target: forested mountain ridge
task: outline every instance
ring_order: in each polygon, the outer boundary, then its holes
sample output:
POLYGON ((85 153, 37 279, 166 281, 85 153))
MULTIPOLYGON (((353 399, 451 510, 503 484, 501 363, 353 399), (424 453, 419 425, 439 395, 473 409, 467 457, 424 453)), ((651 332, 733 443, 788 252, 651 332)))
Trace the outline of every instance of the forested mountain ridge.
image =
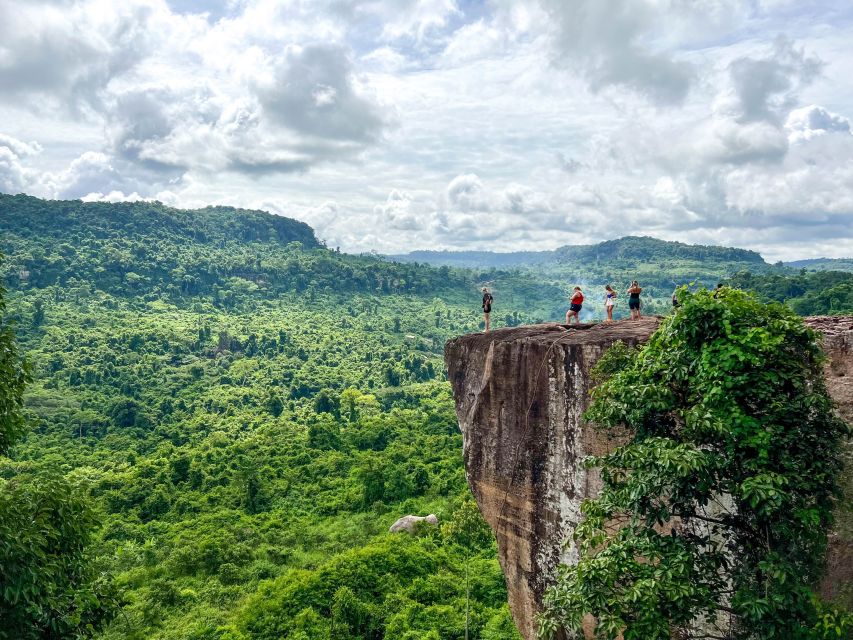
POLYGON ((25 237, 35 234, 60 238, 67 240, 93 231, 100 237, 116 234, 130 236, 142 232, 151 237, 176 240, 180 239, 218 243, 234 241, 251 242, 276 242, 283 244, 296 241, 308 248, 320 246, 312 228, 303 222, 261 211, 222 206, 210 206, 198 210, 175 209, 156 202, 115 202, 49 201, 25 195, 0 194, 0 205, 4 214, 0 222, 1 227, 25 237))
POLYGON ((783 263, 787 266, 798 269, 804 269, 808 271, 838 271, 853 272, 853 258, 817 258, 815 259, 807 259, 787 262, 783 263))
POLYGON ((166 299, 180 305, 199 295, 220 306, 231 307, 245 300, 273 299, 291 292, 311 298, 325 293, 346 298, 352 295, 414 294, 476 304, 478 287, 484 279, 500 289, 505 309, 526 309, 531 318, 551 318, 562 303, 560 288, 524 274, 464 270, 394 262, 376 256, 343 254, 323 247, 307 224, 265 212, 218 207, 189 211, 170 208, 158 203, 85 203, 78 201, 47 201, 23 195, 14 196, 0 195, 0 251, 5 257, 0 276, 13 289, 43 288, 54 285, 66 288, 99 290, 121 297, 139 296, 146 301, 166 299))
POLYGON ((783 302, 801 315, 816 315, 850 313, 853 309, 853 273, 841 270, 822 270, 808 271, 804 269, 800 272, 789 273, 781 272, 769 272, 757 275, 747 272, 739 273, 726 281, 729 286, 756 292, 763 301, 770 302, 783 302))
POLYGON ((750 263, 765 265, 764 259, 756 252, 744 249, 709 245, 694 245, 673 241, 666 241, 647 236, 627 236, 614 240, 609 240, 593 245, 570 245, 558 248, 553 252, 557 262, 617 260, 641 260, 654 261, 666 259, 701 260, 715 262, 750 263))

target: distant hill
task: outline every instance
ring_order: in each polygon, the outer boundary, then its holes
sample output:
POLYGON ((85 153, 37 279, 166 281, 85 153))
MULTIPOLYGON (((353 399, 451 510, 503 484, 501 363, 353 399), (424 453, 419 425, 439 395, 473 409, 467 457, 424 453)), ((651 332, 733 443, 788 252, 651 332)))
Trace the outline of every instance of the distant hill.
POLYGON ((808 259, 786 262, 784 264, 789 267, 811 271, 836 271, 853 272, 853 258, 841 258, 837 259, 825 258, 820 258, 816 259, 808 259))
MULTIPOLYGON (((566 294, 575 284, 583 287, 590 301, 588 314, 600 314, 602 306, 596 303, 608 282, 621 293, 633 279, 641 282, 647 311, 665 313, 674 287, 692 283, 710 286, 745 271, 757 276, 770 273, 793 274, 793 268, 768 265, 757 252, 736 248, 697 245, 631 236, 590 245, 571 245, 543 252, 417 251, 401 256, 347 255, 324 247, 309 226, 296 220, 259 211, 220 207, 186 211, 155 203, 85 203, 78 201, 48 201, 26 196, 0 195, 0 253, 5 254, 0 276, 11 289, 58 287, 102 290, 115 296, 142 296, 148 301, 164 298, 178 303, 200 295, 226 307, 247 299, 272 298, 288 292, 312 297, 329 293, 345 298, 353 294, 406 294, 457 301, 477 308, 480 285, 489 284, 501 309, 520 309, 532 318, 559 318, 564 312, 566 294)), ((828 261, 808 261, 809 268, 828 261)))
POLYGON ((119 202, 50 201, 29 196, 0 194, 0 230, 22 237, 74 237, 81 233, 94 235, 101 238, 111 235, 123 235, 129 237, 137 235, 174 242, 181 241, 209 243, 244 242, 272 242, 282 244, 299 241, 307 249, 320 246, 312 228, 303 222, 261 211, 218 206, 195 210, 184 210, 168 207, 158 202, 119 202))
POLYGON ((671 260, 706 261, 732 263, 744 263, 765 266, 765 260, 756 252, 744 249, 706 245, 692 245, 680 242, 666 241, 646 236, 627 236, 619 239, 605 241, 594 245, 570 245, 559 248, 553 252, 555 261, 562 263, 596 262, 620 260, 625 261, 648 261, 671 260))
POLYGON ((0 195, 0 250, 5 256, 3 269, 6 281, 12 288, 78 285, 90 286, 117 295, 181 296, 213 293, 217 299, 248 293, 274 295, 278 292, 362 291, 373 292, 426 292, 462 283, 464 278, 410 265, 397 265, 372 257, 347 256, 327 249, 319 243, 310 225, 266 212, 212 206, 201 210, 178 210, 159 203, 86 203, 79 201, 50 201, 22 195, 0 195))
POLYGON ((718 246, 692 245, 679 242, 666 241, 650 237, 627 236, 591 245, 568 245, 549 251, 508 252, 474 251, 416 251, 405 254, 388 256, 392 259, 401 261, 474 268, 504 268, 540 266, 628 261, 684 260, 750 264, 766 266, 764 259, 756 251, 718 246))
POLYGON ((420 251, 392 258, 399 260, 409 260, 435 265, 453 265, 479 269, 479 279, 486 281, 497 277, 506 270, 515 269, 537 280, 557 285, 566 291, 575 285, 581 285, 595 300, 608 282, 621 292, 633 280, 638 280, 643 288, 648 312, 663 313, 668 308, 671 293, 676 286, 693 283, 711 286, 740 272, 763 273, 773 268, 755 251, 717 246, 693 245, 647 237, 628 236, 591 245, 568 245, 552 251, 503 253, 487 252, 420 251))

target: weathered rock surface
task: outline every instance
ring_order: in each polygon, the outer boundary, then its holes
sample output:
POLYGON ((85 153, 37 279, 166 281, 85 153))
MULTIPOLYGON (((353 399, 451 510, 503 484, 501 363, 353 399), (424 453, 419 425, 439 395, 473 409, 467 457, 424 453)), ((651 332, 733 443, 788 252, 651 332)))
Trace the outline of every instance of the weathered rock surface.
POLYGON ((400 518, 390 527, 389 532, 393 533, 405 531, 409 533, 413 533, 424 523, 434 526, 438 526, 438 519, 434 514, 430 514, 426 517, 411 515, 407 515, 400 518))
MULTIPOLYGON (((535 638, 535 616, 558 563, 575 560, 575 550, 562 548, 579 520, 581 500, 597 494, 601 486, 596 472, 584 470, 579 463, 586 456, 604 453, 617 445, 581 418, 589 403, 590 369, 612 343, 619 339, 630 345, 646 341, 660 323, 655 317, 636 321, 571 326, 548 324, 513 328, 463 336, 447 343, 445 355, 464 444, 464 459, 468 481, 483 515, 495 533, 509 594, 509 605, 518 628, 526 640, 535 638)), ((853 418, 853 317, 809 318, 808 322, 823 333, 830 362, 827 367, 829 388, 847 419, 853 418)), ((829 570, 822 589, 826 595, 837 595, 853 578, 850 537, 842 532, 831 539, 829 570)))
MULTIPOLYGON (((825 599, 842 602, 848 609, 853 610, 853 441, 847 446, 845 472, 842 480, 844 494, 835 513, 836 520, 834 530, 829 537, 829 543, 826 574, 821 584, 821 594, 825 599)), ((823 346, 828 358, 826 369, 826 383, 829 392, 838 405, 839 413, 849 423, 853 424, 853 316, 836 317, 810 317, 805 320, 812 327, 823 334, 823 346)))

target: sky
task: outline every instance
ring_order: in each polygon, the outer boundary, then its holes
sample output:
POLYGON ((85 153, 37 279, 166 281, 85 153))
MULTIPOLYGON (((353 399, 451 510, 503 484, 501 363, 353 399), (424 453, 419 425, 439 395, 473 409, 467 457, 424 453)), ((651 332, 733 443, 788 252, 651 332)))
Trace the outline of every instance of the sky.
POLYGON ((57 199, 154 200, 185 209, 222 204, 265 210, 307 221, 329 245, 350 252, 400 253, 418 249, 541 250, 632 235, 757 249, 769 260, 853 256, 853 4, 848 0, 209 0, 0 0, 0 191, 57 199))

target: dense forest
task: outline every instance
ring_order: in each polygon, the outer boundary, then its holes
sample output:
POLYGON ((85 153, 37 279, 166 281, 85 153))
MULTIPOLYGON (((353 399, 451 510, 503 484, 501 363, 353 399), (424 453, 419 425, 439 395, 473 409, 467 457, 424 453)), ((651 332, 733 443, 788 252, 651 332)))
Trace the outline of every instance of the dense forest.
MULTIPOLYGON (((24 397, 30 431, 3 459, 1 477, 40 480, 58 476, 83 492, 74 495, 92 516, 81 521, 91 539, 86 558, 111 601, 100 601, 109 621, 96 635, 103 638, 464 638, 515 638, 493 540, 470 499, 461 462, 461 444, 448 387, 443 381, 442 347, 449 336, 478 329, 476 273, 390 263, 373 257, 348 256, 324 248, 304 225, 267 214, 217 209, 181 213, 157 204, 98 205, 3 196, 1 221, 4 277, 10 288, 7 320, 13 324, 33 377, 24 397), (439 527, 424 526, 416 535, 387 533, 390 525, 404 514, 437 514, 439 527)), ((500 324, 531 322, 524 302, 552 289, 518 277, 504 287, 504 300, 519 300, 499 318, 500 324)), ((55 613, 83 636, 87 619, 70 610, 55 613)), ((29 629, 49 624, 32 619, 29 629)))
MULTIPOLYGON (((465 483, 459 434, 441 356, 447 338, 480 329, 479 286, 489 283, 496 295, 494 327, 561 318, 569 287, 644 278, 650 311, 667 312, 673 285, 729 277, 771 299, 791 299, 799 312, 812 314, 824 301, 787 287, 791 277, 811 289, 847 290, 847 299, 831 294, 829 311, 850 310, 850 283, 830 275, 762 275, 769 267, 756 254, 727 249, 673 247, 648 239, 629 239, 563 256, 547 270, 448 267, 345 254, 325 247, 305 224, 265 213, 225 208, 180 211, 155 203, 97 204, 0 195, 0 274, 8 289, 3 327, 12 327, 31 371, 23 402, 28 431, 0 459, 2 490, 24 492, 31 509, 71 509, 80 514, 72 533, 85 547, 88 587, 67 587, 72 607, 46 608, 33 599, 28 635, 0 630, 0 638, 85 636, 148 639, 503 639, 516 638, 492 536, 480 517, 465 483), (388 534, 389 526, 405 514, 437 514, 439 526, 424 525, 414 534, 388 534), (50 631, 61 618, 65 636, 50 631)), ((599 313, 593 294, 587 319, 599 313)))
POLYGON ((804 269, 795 274, 769 273, 757 275, 746 272, 735 275, 726 283, 734 287, 754 291, 765 301, 784 302, 801 315, 813 315, 847 313, 853 312, 853 272, 824 270, 808 271, 804 269))

